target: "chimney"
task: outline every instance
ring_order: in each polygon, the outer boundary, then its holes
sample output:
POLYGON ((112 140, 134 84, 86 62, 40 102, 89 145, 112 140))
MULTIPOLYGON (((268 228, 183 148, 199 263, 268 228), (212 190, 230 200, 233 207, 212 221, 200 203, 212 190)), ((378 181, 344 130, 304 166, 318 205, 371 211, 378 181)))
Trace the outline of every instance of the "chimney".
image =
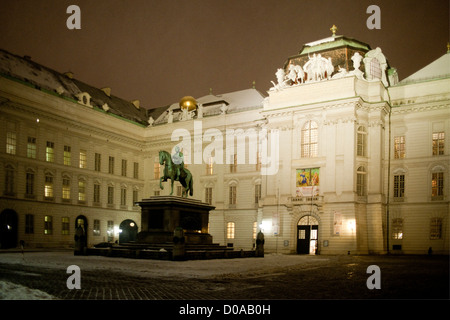
POLYGON ((64 73, 64 74, 67 78, 72 79, 73 79, 74 74, 72 73, 74 72, 69 71, 67 72, 64 73))
POLYGON ((140 101, 138 100, 134 100, 130 102, 137 108, 135 109, 140 109, 140 101))
POLYGON ((109 97, 111 97, 111 88, 107 87, 103 88, 100 89, 109 97))

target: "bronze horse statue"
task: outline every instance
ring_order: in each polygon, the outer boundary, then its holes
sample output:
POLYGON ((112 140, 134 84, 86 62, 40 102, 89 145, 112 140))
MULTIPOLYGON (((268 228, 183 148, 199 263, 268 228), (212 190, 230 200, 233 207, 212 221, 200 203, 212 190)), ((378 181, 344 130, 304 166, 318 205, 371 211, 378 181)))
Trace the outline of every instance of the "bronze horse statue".
POLYGON ((164 151, 159 151, 159 161, 160 165, 165 165, 163 175, 160 179, 160 188, 164 189, 162 182, 166 182, 168 178, 171 179, 171 191, 170 195, 174 194, 173 193, 173 187, 174 181, 179 181, 184 188, 182 195, 184 197, 188 197, 188 191, 190 196, 194 195, 193 194, 193 178, 191 173, 188 169, 184 168, 184 161, 180 164, 176 164, 172 161, 172 157, 168 152, 164 151))

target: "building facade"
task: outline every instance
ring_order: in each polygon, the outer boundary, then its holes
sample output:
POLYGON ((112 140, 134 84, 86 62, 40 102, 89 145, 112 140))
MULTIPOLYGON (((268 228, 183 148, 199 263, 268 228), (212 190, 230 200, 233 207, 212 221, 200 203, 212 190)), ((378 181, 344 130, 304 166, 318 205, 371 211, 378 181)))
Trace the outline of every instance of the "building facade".
MULTIPOLYGON (((89 244, 119 240, 126 241, 130 226, 139 231, 140 209, 133 203, 149 196, 168 195, 171 191, 170 182, 162 182, 164 189, 160 189, 162 170, 158 155, 160 150, 182 152, 186 168, 192 172, 194 179, 194 197, 216 207, 210 214, 209 230, 215 242, 241 249, 253 249, 259 229, 265 234, 266 252, 313 254, 419 253, 449 253, 449 140, 446 136, 450 129, 450 53, 444 55, 401 82, 380 48, 373 49, 361 41, 334 34, 328 38, 305 44, 298 54, 290 57, 276 73, 272 88, 264 95, 253 88, 220 95, 210 94, 196 99, 196 107, 183 110, 178 103, 148 111, 140 108, 138 101, 128 102, 111 95, 110 88, 96 89, 74 79, 72 74, 60 74, 26 59, 2 51, 0 86, 0 140, 5 145, 0 150, 1 182, 0 209, 1 247, 17 246, 20 240, 31 246, 72 246, 75 227, 81 223, 87 228, 89 244)), ((176 181, 172 195, 182 195, 182 186, 176 181)))

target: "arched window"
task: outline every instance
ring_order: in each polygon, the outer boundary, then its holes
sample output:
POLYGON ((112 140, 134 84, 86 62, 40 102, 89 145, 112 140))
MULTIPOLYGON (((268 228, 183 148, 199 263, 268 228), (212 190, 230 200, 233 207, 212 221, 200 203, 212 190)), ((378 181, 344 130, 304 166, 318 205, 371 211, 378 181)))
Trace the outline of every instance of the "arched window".
POLYGON ((301 138, 301 157, 318 157, 318 124, 314 121, 309 121, 305 123, 302 129, 301 138))
POLYGON ((357 170, 357 180, 356 184, 357 190, 357 195, 360 196, 366 196, 367 190, 366 182, 367 184, 366 177, 366 171, 364 167, 365 166, 360 166, 357 170))

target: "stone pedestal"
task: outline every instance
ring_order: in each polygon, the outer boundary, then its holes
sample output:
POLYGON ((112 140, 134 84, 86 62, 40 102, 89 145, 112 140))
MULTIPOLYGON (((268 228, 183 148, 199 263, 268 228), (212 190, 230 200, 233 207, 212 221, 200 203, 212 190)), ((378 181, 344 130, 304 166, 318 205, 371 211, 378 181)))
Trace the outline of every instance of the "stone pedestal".
POLYGON ((167 243, 173 243, 175 228, 180 227, 184 232, 185 244, 196 244, 207 245, 212 244, 212 236, 208 233, 209 211, 216 208, 200 201, 200 200, 171 196, 154 196, 137 203, 142 208, 141 221, 141 232, 138 233, 137 240, 138 243, 158 244, 167 243))

